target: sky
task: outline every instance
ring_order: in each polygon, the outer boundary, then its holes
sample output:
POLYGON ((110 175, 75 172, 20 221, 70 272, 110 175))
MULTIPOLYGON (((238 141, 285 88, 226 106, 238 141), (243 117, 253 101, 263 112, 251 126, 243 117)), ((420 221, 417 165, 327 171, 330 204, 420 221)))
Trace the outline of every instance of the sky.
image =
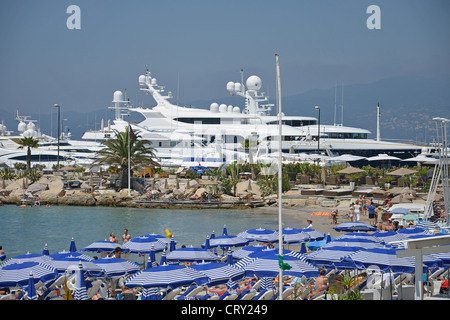
POLYGON ((264 91, 275 98, 275 54, 279 54, 280 60, 282 95, 288 96, 314 89, 332 88, 337 82, 348 84, 369 83, 385 78, 400 76, 427 77, 448 76, 450 72, 450 1, 446 0, 291 0, 226 0, 167 0, 163 1, 141 0, 118 1, 114 0, 1 0, 0 5, 0 110, 18 110, 22 113, 50 113, 56 102, 64 110, 85 112, 110 107, 114 90, 124 90, 134 105, 154 106, 154 100, 139 91, 138 78, 148 68, 159 83, 174 94, 174 101, 181 105, 198 100, 220 99, 229 96, 225 86, 228 81, 240 81, 240 70, 244 69, 244 78, 256 74, 262 78, 264 91), (365 12, 371 4, 380 7, 380 29, 369 29, 366 24, 372 13, 365 12), (66 24, 73 14, 65 12, 71 4, 80 7, 80 29, 69 29, 66 24))

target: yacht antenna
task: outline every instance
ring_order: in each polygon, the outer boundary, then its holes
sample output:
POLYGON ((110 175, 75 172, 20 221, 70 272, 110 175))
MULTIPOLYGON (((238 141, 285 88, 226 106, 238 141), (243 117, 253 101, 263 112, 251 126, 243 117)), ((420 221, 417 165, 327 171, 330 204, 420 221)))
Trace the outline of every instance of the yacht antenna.
POLYGON ((336 126, 336 104, 337 88, 337 83, 336 81, 335 90, 335 94, 334 109, 334 126, 336 126))
POLYGON ((341 107, 341 126, 343 126, 343 122, 344 108, 344 86, 342 82, 342 95, 341 100, 342 98, 341 107))

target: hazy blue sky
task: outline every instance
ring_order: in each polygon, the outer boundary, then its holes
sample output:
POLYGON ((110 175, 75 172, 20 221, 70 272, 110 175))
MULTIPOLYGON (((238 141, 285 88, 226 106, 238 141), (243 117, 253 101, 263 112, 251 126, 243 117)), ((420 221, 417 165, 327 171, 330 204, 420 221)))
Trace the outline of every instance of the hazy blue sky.
POLYGON ((263 78, 263 87, 271 96, 275 97, 275 52, 280 56, 283 95, 291 95, 312 89, 333 87, 336 82, 348 84, 367 83, 383 78, 402 75, 433 76, 450 74, 450 0, 370 0, 284 0, 274 1, 226 0, 167 0, 163 1, 143 0, 118 1, 114 0, 1 0, 0 5, 0 110, 21 110, 21 113, 50 112, 53 104, 58 103, 66 110, 83 111, 105 108, 111 104, 113 91, 127 89, 128 96, 133 102, 153 105, 153 101, 139 92, 137 79, 147 65, 155 77, 178 97, 180 104, 194 100, 227 97, 226 82, 240 80, 240 68, 244 69, 246 78, 255 73, 263 78), (369 30, 366 25, 368 5, 377 4, 381 10, 381 30, 369 30), (69 30, 66 25, 68 5, 79 5, 81 12, 81 30, 69 30))

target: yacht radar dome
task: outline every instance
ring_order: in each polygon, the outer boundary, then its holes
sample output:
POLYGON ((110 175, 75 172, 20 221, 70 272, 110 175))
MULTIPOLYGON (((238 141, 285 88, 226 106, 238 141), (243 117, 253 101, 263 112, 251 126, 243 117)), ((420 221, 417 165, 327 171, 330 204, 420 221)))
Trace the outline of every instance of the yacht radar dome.
POLYGON ((210 107, 210 111, 216 113, 220 112, 219 111, 219 104, 217 103, 211 103, 210 107))
POLYGON ((248 90, 252 90, 256 91, 260 90, 260 89, 262 85, 262 80, 258 76, 254 75, 248 78, 246 82, 246 87, 247 85, 248 90))
POLYGON ((115 91, 113 95, 113 102, 119 102, 123 101, 123 93, 120 91, 115 91))
POLYGON ((235 91, 235 86, 234 82, 231 81, 227 83, 226 87, 227 91, 231 92, 230 93, 235 91))
POLYGON ((144 75, 140 75, 138 79, 140 85, 145 85, 146 81, 146 76, 144 75))

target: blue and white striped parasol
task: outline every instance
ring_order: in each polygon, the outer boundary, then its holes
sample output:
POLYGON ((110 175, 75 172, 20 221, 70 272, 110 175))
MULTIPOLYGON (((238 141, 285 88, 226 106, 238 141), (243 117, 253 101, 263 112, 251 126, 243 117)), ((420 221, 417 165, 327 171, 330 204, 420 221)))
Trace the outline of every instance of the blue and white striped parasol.
POLYGON ((121 258, 117 258, 113 257, 114 258, 108 258, 95 260, 94 263, 102 269, 104 273, 108 275, 108 277, 113 277, 134 274, 140 270, 139 266, 131 262, 121 258))
POLYGON ((105 240, 103 241, 97 241, 92 243, 86 247, 80 249, 79 251, 98 252, 105 252, 112 253, 118 247, 120 247, 123 253, 125 253, 129 251, 129 249, 115 242, 105 240))
POLYGON ((337 267, 339 268, 343 258, 355 253, 355 249, 351 247, 333 246, 335 247, 330 247, 326 249, 323 248, 305 255, 307 261, 317 266, 330 267, 337 267))
POLYGON ((380 239, 383 243, 387 244, 394 241, 399 241, 404 239, 408 236, 394 231, 380 231, 372 234, 372 236, 373 236, 380 239))
POLYGON ((333 228, 337 231, 346 231, 344 232, 353 231, 377 231, 377 228, 374 227, 362 222, 356 221, 349 221, 339 224, 333 228))
POLYGON ((50 255, 49 257, 54 260, 62 259, 68 257, 74 257, 80 260, 87 261, 93 261, 94 259, 93 257, 77 252, 73 252, 63 251, 61 252, 55 253, 50 255))
MULTIPOLYGON (((361 250, 343 259, 343 261, 349 262, 354 264, 357 268, 364 269, 368 268, 372 266, 377 266, 381 270, 386 272, 390 270, 393 272, 412 273, 415 271, 415 261, 414 257, 404 257, 400 258, 396 256, 396 251, 399 249, 389 248, 375 248, 373 249, 361 250)), ((427 272, 427 268, 428 267, 424 266, 424 272, 427 272)))
MULTIPOLYGON (((245 270, 248 277, 255 276, 263 278, 265 277, 274 278, 279 275, 280 266, 279 262, 278 249, 266 254, 256 253, 261 255, 255 259, 250 261, 243 266, 241 266, 245 259, 252 259, 248 257, 235 264, 236 267, 239 267, 245 270)), ((283 275, 300 277, 304 276, 308 278, 318 276, 318 269, 304 260, 283 254, 283 262, 289 265, 290 269, 283 270, 283 275)))
POLYGON ((310 229, 306 228, 304 229, 298 229, 300 230, 303 232, 304 232, 310 236, 310 239, 307 241, 319 241, 325 239, 326 235, 326 234, 320 231, 314 229, 310 229))
POLYGON ((278 232, 269 229, 259 228, 257 229, 250 229, 240 233, 236 236, 252 241, 268 242, 270 243, 274 242, 278 242, 279 235, 278 232))
POLYGON ((354 248, 355 252, 357 250, 361 250, 375 248, 381 248, 384 246, 379 242, 368 239, 358 238, 342 238, 340 239, 335 239, 335 240, 328 243, 323 246, 322 249, 324 249, 336 246, 343 247, 350 247, 354 248))
POLYGON ((15 263, 0 267, 0 287, 7 287, 24 286, 28 284, 30 272, 34 273, 33 274, 33 279, 36 284, 39 281, 45 282, 53 280, 58 276, 56 269, 49 265, 48 264, 35 262, 29 261, 31 262, 15 263))
POLYGON ((238 246, 244 246, 246 245, 251 241, 244 238, 238 236, 228 235, 223 235, 218 237, 212 238, 209 240, 209 244, 211 248, 218 247, 222 247, 226 248, 238 246))
POLYGON ((220 260, 220 257, 210 251, 206 249, 193 247, 187 247, 185 248, 180 248, 173 251, 169 253, 166 257, 167 261, 176 262, 183 262, 204 261, 216 261, 220 260))
POLYGON ((147 235, 145 236, 141 236, 131 239, 122 246, 128 248, 130 253, 141 254, 149 254, 152 249, 157 252, 162 251, 167 247, 167 244, 156 237, 147 235))
POLYGON ((232 257, 235 259, 242 259, 248 256, 248 255, 257 251, 261 251, 265 249, 267 249, 267 247, 262 245, 258 245, 254 246, 249 246, 241 248, 233 252, 232 253, 232 257))
POLYGON ((99 277, 103 276, 103 270, 97 265, 94 262, 82 260, 78 257, 67 256, 69 257, 64 257, 50 260, 45 263, 55 268, 59 273, 72 272, 78 269, 80 264, 85 272, 94 277, 99 277))
POLYGON ((125 286, 132 288, 137 287, 150 288, 155 287, 173 289, 182 286, 189 286, 193 284, 202 285, 209 282, 209 278, 197 271, 180 265, 171 264, 169 265, 162 265, 152 268, 145 269, 141 271, 125 281, 125 286))
POLYGON ((228 283, 228 281, 238 281, 242 279, 245 275, 245 271, 229 265, 221 263, 215 262, 208 262, 206 263, 195 264, 188 267, 205 275, 210 279, 209 286, 214 286, 216 285, 228 283))
POLYGON ((41 254, 32 253, 28 253, 21 255, 16 256, 5 261, 2 265, 2 267, 11 264, 15 263, 32 262, 44 263, 49 260, 52 260, 49 256, 41 254))
POLYGON ((49 256, 50 255, 49 251, 48 246, 49 245, 45 244, 42 254, 45 255, 49 256))
POLYGON ((76 271, 76 278, 75 282, 74 295, 73 293, 74 300, 88 300, 87 291, 85 280, 85 275, 83 269, 82 264, 80 263, 77 270, 76 271))
POLYGON ((312 232, 306 232, 304 231, 309 229, 284 228, 283 227, 282 233, 283 231, 283 242, 286 243, 300 243, 308 241, 312 240, 311 239, 312 232))

